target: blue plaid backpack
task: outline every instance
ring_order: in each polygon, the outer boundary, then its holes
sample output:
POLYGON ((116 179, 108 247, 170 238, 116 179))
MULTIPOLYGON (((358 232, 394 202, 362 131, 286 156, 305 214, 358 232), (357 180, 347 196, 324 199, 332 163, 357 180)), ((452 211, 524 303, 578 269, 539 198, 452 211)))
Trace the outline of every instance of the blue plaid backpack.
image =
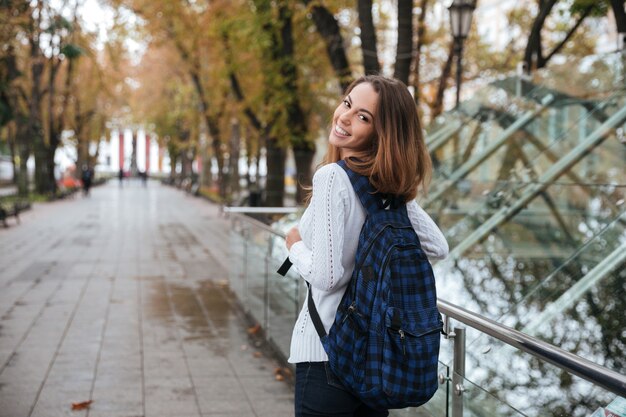
POLYGON ((437 370, 440 340, 443 324, 436 304, 437 300, 433 270, 421 247, 420 242, 409 220, 405 204, 390 207, 374 190, 367 178, 351 171, 343 161, 337 162, 347 173, 355 191, 368 215, 360 233, 354 269, 350 283, 338 308, 333 325, 327 334, 316 310, 309 285, 308 307, 310 315, 329 359, 330 367, 340 381, 368 406, 377 409, 403 408, 422 405, 433 396, 438 386, 437 370))

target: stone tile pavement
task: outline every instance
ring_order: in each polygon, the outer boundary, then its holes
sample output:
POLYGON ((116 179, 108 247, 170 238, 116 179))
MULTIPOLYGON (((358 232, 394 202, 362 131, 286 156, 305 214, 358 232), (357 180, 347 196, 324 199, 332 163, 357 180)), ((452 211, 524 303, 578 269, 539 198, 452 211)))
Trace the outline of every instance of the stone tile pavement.
POLYGON ((94 417, 293 416, 293 388, 289 381, 278 381, 274 375, 279 363, 261 343, 247 332, 247 325, 227 287, 228 239, 227 222, 221 217, 217 206, 154 182, 143 188, 140 183, 128 182, 122 187, 112 183, 93 189, 90 197, 77 196, 69 200, 36 205, 22 216, 22 224, 0 230, 0 417, 40 417, 73 416, 94 417), (88 409, 72 410, 72 403, 93 400, 88 409))

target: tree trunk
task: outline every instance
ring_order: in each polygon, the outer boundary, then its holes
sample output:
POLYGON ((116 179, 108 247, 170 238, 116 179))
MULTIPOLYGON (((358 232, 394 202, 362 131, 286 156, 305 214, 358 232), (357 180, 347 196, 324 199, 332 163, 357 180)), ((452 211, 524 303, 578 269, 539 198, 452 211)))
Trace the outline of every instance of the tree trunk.
POLYGON ((240 190, 239 183, 239 165, 241 137, 241 128, 239 123, 236 119, 232 125, 232 131, 229 149, 229 166, 228 173, 229 177, 228 186, 228 194, 231 199, 233 195, 238 195, 240 190))
MULTIPOLYGON (((32 33, 29 41, 30 51, 31 93, 29 98, 28 135, 33 144, 33 152, 35 159, 35 179, 36 191, 41 194, 51 194, 54 190, 54 185, 49 184, 50 176, 48 172, 47 155, 46 145, 44 139, 43 124, 41 114, 41 109, 43 98, 41 79, 43 75, 45 58, 41 52, 39 42, 39 21, 32 20, 32 33)), ((39 1, 34 8, 38 10, 37 19, 41 19, 41 11, 43 7, 43 2, 39 1)))
POLYGON ((255 181, 254 181, 257 185, 258 186, 260 182, 260 163, 262 155, 262 148, 264 148, 266 144, 267 140, 267 137, 268 136, 264 135, 259 137, 258 147, 257 148, 255 158, 255 173, 256 171, 255 181))
MULTIPOLYGON (((311 9, 311 14, 317 30, 325 42, 327 54, 330 60, 333 69, 338 79, 342 91, 345 91, 352 80, 352 77, 344 45, 344 41, 340 31, 339 25, 335 17, 323 6, 318 3, 320 2, 315 2, 311 9)), ((310 6, 310 0, 303 0, 304 5, 310 6)))
MULTIPOLYGON (((77 168, 81 167, 89 162, 88 143, 85 141, 77 138, 77 160, 76 164, 77 168)), ((78 179, 80 175, 79 169, 77 169, 75 173, 78 179)))
POLYGON ((447 87, 448 80, 451 74, 455 48, 455 43, 453 39, 450 44, 448 58, 444 66, 440 79, 435 101, 431 108, 431 121, 443 112, 443 105, 444 93, 447 87))
POLYGON ((420 95, 420 87, 421 77, 420 69, 421 51, 424 44, 424 40, 426 29, 425 20, 428 3, 429 0, 421 0, 420 7, 420 13, 418 17, 417 36, 417 43, 415 49, 415 56, 413 61, 414 69, 414 75, 412 84, 414 88, 414 98, 416 105, 419 105, 420 95))
POLYGON ((610 0, 610 2, 613 12, 616 24, 617 32, 622 34, 626 33, 626 15, 625 4, 624 0, 610 0))
POLYGON ((212 178, 212 159, 208 148, 205 143, 203 146, 202 155, 202 186, 209 187, 213 184, 212 178))
MULTIPOLYGON (((207 96, 207 92, 203 85, 200 75, 200 71, 201 65, 199 61, 199 55, 192 51, 187 50, 179 38, 170 34, 170 38, 174 43, 182 59, 188 66, 188 71, 195 89, 198 95, 202 112, 203 120, 206 126, 208 135, 211 139, 211 146, 218 164, 218 185, 221 194, 225 186, 222 181, 223 173, 223 154, 220 148, 221 140, 217 120, 220 117, 212 117, 209 113, 210 104, 207 96)), ((209 168, 207 176, 212 176, 209 168)))
POLYGON ((284 204, 285 162, 286 154, 285 149, 279 146, 276 138, 267 138, 266 143, 266 161, 267 169, 265 206, 270 207, 282 207, 284 204))
POLYGON ((377 55, 377 45, 375 28, 373 23, 372 10, 372 0, 358 0, 357 5, 359 20, 360 33, 362 54, 363 54, 363 65, 365 74, 380 74, 380 66, 377 55))
POLYGON ((47 149, 46 161, 47 165, 48 182, 52 195, 56 194, 57 190, 57 179, 55 173, 55 168, 56 166, 55 161, 55 157, 57 146, 48 146, 47 149))
POLYGON ((48 159, 49 152, 42 136, 40 136, 35 138, 34 144, 35 172, 35 188, 38 194, 49 195, 54 192, 54 185, 50 184, 50 177, 48 159))
POLYGON ((284 86, 286 91, 289 95, 289 100, 287 108, 287 122, 289 127, 290 137, 290 142, 295 154, 305 153, 304 159, 309 159, 308 163, 297 160, 303 156, 296 157, 296 177, 297 181, 296 200, 298 203, 302 201, 303 191, 301 187, 300 181, 304 181, 303 184, 309 184, 311 176, 311 166, 312 158, 315 153, 315 145, 307 139, 308 133, 308 128, 305 115, 299 100, 297 81, 297 73, 294 54, 291 15, 290 11, 285 7, 280 7, 280 18, 282 26, 281 35, 282 45, 283 64, 281 68, 281 72, 285 81, 284 86))
POLYGON ((541 31, 544 25, 546 19, 554 6, 558 0, 539 0, 539 12, 533 23, 527 42, 527 44, 524 55, 525 70, 529 74, 537 68, 541 68, 544 64, 541 37, 541 31))
POLYGON ((296 203, 300 205, 305 204, 305 198, 308 193, 304 188, 310 188, 312 184, 312 166, 315 153, 315 149, 307 146, 297 148, 295 146, 293 149, 297 175, 296 181, 297 185, 296 194, 296 203))
MULTIPOLYGON (((48 118, 49 136, 46 148, 47 152, 46 166, 47 165, 46 171, 49 175, 48 182, 52 187, 52 193, 55 194, 57 187, 55 173, 55 163, 54 159, 57 147, 60 142, 60 136, 63 129, 63 121, 67 100, 62 104, 60 109, 55 108, 54 104, 57 99, 57 94, 55 82, 56 76, 62 62, 57 58, 48 60, 50 66, 48 82, 48 118)), ((68 82, 71 78, 71 64, 68 73, 68 82)))
POLYGON ((14 130, 11 126, 6 126, 7 134, 7 141, 9 148, 11 160, 11 164, 13 173, 12 184, 17 185, 17 180, 19 172, 19 169, 16 163, 18 161, 17 140, 17 135, 14 130))
POLYGON ((252 150, 253 146, 252 132, 250 127, 246 127, 245 141, 246 157, 246 164, 247 166, 245 178, 246 182, 246 188, 250 186, 252 181, 251 180, 251 175, 250 171, 253 164, 253 154, 252 150))
POLYGON ((131 176, 137 176, 138 171, 137 164, 137 135, 136 133, 132 133, 131 146, 132 146, 131 155, 131 159, 130 166, 131 176))
POLYGON ((398 0, 398 36, 394 77, 404 83, 408 86, 411 62, 412 58, 413 40, 412 14, 413 0, 398 0))
POLYGON ((26 136, 28 135, 28 128, 23 124, 16 127, 16 153, 19 161, 16 170, 16 183, 18 190, 18 195, 21 197, 27 197, 30 191, 27 163, 31 153, 30 145, 26 136))
MULTIPOLYGON (((220 130, 216 118, 209 116, 209 103, 200 79, 199 72, 195 67, 190 72, 192 80, 199 97, 202 110, 203 117, 207 128, 208 134, 211 139, 211 146, 218 165, 218 176, 217 180, 221 196, 224 191, 223 176, 223 153, 221 149, 220 130)), ((189 60, 188 56, 179 48, 185 60, 189 60)))
POLYGON ((219 126, 216 121, 212 120, 207 122, 211 124, 212 140, 211 145, 214 157, 217 163, 217 182, 219 191, 219 195, 223 197, 226 195, 226 185, 224 181, 224 153, 222 149, 221 142, 219 138, 220 132, 219 126))
POLYGON ((177 164, 179 157, 177 153, 173 152, 171 150, 168 152, 170 156, 170 179, 175 179, 177 174, 176 170, 177 164))
POLYGON ((28 160, 30 153, 25 146, 20 149, 20 153, 19 174, 17 178, 17 194, 21 197, 27 197, 30 190, 28 174, 28 160))

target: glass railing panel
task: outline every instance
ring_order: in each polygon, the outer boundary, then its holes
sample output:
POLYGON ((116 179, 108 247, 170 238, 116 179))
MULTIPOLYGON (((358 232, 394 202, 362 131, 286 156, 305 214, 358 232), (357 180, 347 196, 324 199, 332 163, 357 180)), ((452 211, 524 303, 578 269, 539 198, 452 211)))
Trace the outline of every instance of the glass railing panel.
POLYGON ((242 260, 247 259, 247 242, 246 235, 250 226, 235 216, 230 218, 231 223, 229 243, 230 251, 229 285, 231 289, 237 296, 243 305, 247 305, 246 282, 248 271, 248 264, 242 260))
MULTIPOLYGON (((301 284, 301 280, 293 267, 284 278, 274 272, 281 266, 284 259, 280 253, 272 257, 270 264, 268 304, 269 320, 269 335, 274 343, 287 358, 289 356, 290 344, 293 327, 302 306, 301 301, 302 294, 307 289, 301 284)), ((280 237, 275 237, 273 244, 285 246, 284 239, 280 237)))
POLYGON ((266 285, 267 280, 266 278, 269 271, 268 259, 269 253, 269 249, 268 245, 270 236, 269 232, 254 227, 250 227, 247 234, 247 256, 246 260, 248 273, 246 283, 247 306, 251 314, 263 325, 267 318, 265 307, 267 286, 266 285))
POLYGON ((462 381, 463 389, 462 394, 456 393, 454 386, 450 393, 450 397, 451 408, 459 407, 462 408, 462 417, 498 417, 521 416, 528 416, 521 410, 516 409, 512 406, 480 386, 463 377, 456 375, 462 381), (456 401, 461 402, 458 406, 456 401))
MULTIPOLYGON (((572 216, 573 230, 578 230, 576 246, 562 239, 564 233, 557 227, 551 226, 535 213, 505 224, 494 234, 455 263, 449 261, 435 265, 439 296, 464 307, 531 335, 619 373, 626 373, 626 362, 623 353, 626 348, 626 316, 622 313, 621 299, 626 287, 626 212, 622 211, 612 218, 597 216, 572 216), (534 221, 521 226, 519 221, 525 219, 534 221), (517 234, 515 242, 506 239, 517 234)), ((472 345, 468 350, 475 352, 485 350, 480 346, 474 345, 473 337, 480 338, 480 334, 468 332, 467 340, 472 345)), ((441 357, 447 364, 451 359, 451 353, 444 347, 441 357)), ((493 376, 507 374, 506 368, 493 368, 493 376)))
MULTIPOLYGON (((444 262, 436 266, 439 295, 450 301, 520 329, 527 325, 530 319, 554 303, 596 266, 621 247, 625 239, 625 197, 626 171, 622 168, 626 153, 619 137, 613 134, 566 173, 574 173, 585 182, 576 183, 569 175, 562 175, 509 220, 499 225, 469 249, 455 262, 444 262), (605 164, 604 158, 614 163, 605 164)), ((599 278, 597 283, 578 296, 573 304, 552 319, 546 321, 555 327, 566 322, 569 328, 593 327, 593 332, 580 332, 590 339, 564 344, 566 349, 619 372, 625 372, 626 366, 623 361, 610 361, 626 344, 620 330, 625 326, 623 314, 615 314, 613 306, 619 305, 619 296, 624 290, 623 264, 619 264, 613 270, 599 278), (604 303, 594 302, 599 296, 604 303)), ((516 196, 522 193, 528 184, 522 182, 518 191, 513 183, 508 189, 510 193, 498 204, 482 201, 484 205, 451 228, 442 228, 449 238, 452 248, 490 219, 498 210, 514 203, 516 196)), ((555 331, 552 338, 549 331, 538 331, 537 336, 559 347, 563 341, 555 331)))
POLYGON ((617 217, 592 239, 586 242, 545 277, 530 285, 522 292, 520 300, 512 300, 511 309, 504 314, 502 320, 528 334, 569 351, 614 371, 622 373, 626 371, 626 360, 623 353, 626 349, 626 336, 623 331, 626 326, 626 317, 622 312, 619 299, 626 288, 626 234, 624 224, 626 224, 626 212, 617 217), (577 332, 566 331, 577 327, 577 332))
MULTIPOLYGON (((467 328, 466 387, 464 408, 476 416, 481 409, 513 416, 520 409, 527 416, 560 415, 586 416, 578 404, 582 401, 588 412, 611 401, 611 395, 587 382, 563 373, 476 331, 467 328), (535 398, 540 395, 545 396, 527 406, 529 398, 535 398), (554 410, 549 407, 557 404, 554 410), (546 398, 544 391, 549 391, 546 398)), ((292 270, 285 279, 273 273, 284 259, 280 248, 284 246, 283 238, 253 224, 242 223, 234 226, 231 243, 234 256, 242 256, 240 262, 234 261, 231 285, 236 292, 244 292, 250 312, 264 328, 273 344, 287 357, 293 324, 304 300, 306 289, 292 270)), ((474 277, 474 281, 452 283, 457 288, 463 285, 470 290, 466 294, 456 293, 459 304, 476 295, 485 296, 479 310, 493 316, 499 316, 520 329, 539 313, 533 304, 546 302, 542 294, 549 293, 562 278, 543 271, 533 280, 506 283, 488 275, 491 271, 476 275, 471 270, 440 272, 440 266, 446 262, 436 265, 439 295, 449 299, 452 291, 440 285, 451 277, 457 278, 461 275, 474 277), (511 288, 525 283, 529 287, 523 293, 507 292, 511 288), (541 288, 530 283, 545 278, 541 288)), ((535 330, 536 335, 564 348, 576 345, 584 347, 578 354, 615 369, 623 366, 619 350, 623 348, 623 336, 619 333, 624 326, 616 309, 619 304, 613 301, 603 306, 602 320, 615 322, 610 334, 598 327, 604 326, 581 314, 581 303, 573 303, 547 318, 535 330), (607 345, 607 339, 621 342, 608 352, 593 350, 597 345, 607 345), (613 362, 598 360, 598 354, 610 357, 613 362)), ((416 409, 394 411, 391 415, 422 416, 448 416, 452 402, 453 388, 444 383, 429 403, 416 409)), ((603 251, 596 255, 595 241, 610 240, 613 245, 605 250, 614 250, 618 236, 624 241, 622 222, 615 219, 602 233, 589 240, 589 253, 580 250, 572 259, 602 256, 603 251)), ((592 286, 591 292, 597 300, 610 300, 608 296, 593 292, 598 288, 607 293, 622 293, 619 286, 626 282, 623 265, 615 268, 620 273, 603 278, 600 286, 592 286)), ((448 376, 447 365, 451 363, 451 344, 442 339, 440 373, 448 376)), ((563 286, 572 288, 571 282, 564 281, 563 286)))
POLYGON ((463 403, 463 416, 497 416, 520 415, 531 417, 589 417, 597 408, 605 406, 615 399, 616 395, 588 381, 568 373, 553 365, 538 359, 471 328, 466 328, 466 336, 468 341, 466 346, 463 403))
MULTIPOLYGON (((284 238, 277 233, 248 221, 240 216, 234 215, 232 219, 230 242, 232 257, 230 276, 230 285, 241 301, 244 308, 263 328, 265 335, 284 356, 288 357, 292 329, 303 302, 306 291, 302 281, 292 268, 284 278, 276 273, 288 254, 285 245, 284 238)), ((278 232, 293 223, 293 216, 286 216, 283 220, 277 223, 278 232)))
MULTIPOLYGON (((616 196, 613 202, 597 213, 595 206, 587 210, 577 210, 565 204, 551 208, 539 199, 511 219, 489 232, 483 240, 474 244, 458 260, 448 260, 435 265, 441 296, 449 301, 482 313, 494 319, 499 319, 509 308, 522 300, 529 291, 544 279, 562 268, 563 272, 574 279, 610 254, 621 245, 624 239, 624 208, 623 197, 616 196), (584 259, 584 264, 579 263, 584 259)), ((557 186, 553 186, 546 192, 547 196, 562 194, 557 186)), ((475 228, 481 227, 477 217, 475 228)), ((450 246, 454 252, 454 243, 450 246)))

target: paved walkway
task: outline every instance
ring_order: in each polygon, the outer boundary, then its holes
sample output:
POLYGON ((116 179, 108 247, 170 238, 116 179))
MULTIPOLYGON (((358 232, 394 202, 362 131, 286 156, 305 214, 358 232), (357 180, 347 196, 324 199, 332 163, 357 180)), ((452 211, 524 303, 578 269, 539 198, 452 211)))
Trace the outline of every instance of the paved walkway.
POLYGON ((22 224, 0 229, 0 417, 42 416, 130 417, 139 416, 154 417, 227 416, 293 416, 293 390, 290 383, 276 380, 275 371, 279 365, 247 332, 247 326, 227 291, 228 232, 216 206, 152 181, 145 189, 139 182, 126 184, 120 188, 116 181, 92 190, 92 197, 77 196, 70 200, 38 205, 21 215, 22 224), (88 410, 72 410, 72 403, 93 400, 88 410))

